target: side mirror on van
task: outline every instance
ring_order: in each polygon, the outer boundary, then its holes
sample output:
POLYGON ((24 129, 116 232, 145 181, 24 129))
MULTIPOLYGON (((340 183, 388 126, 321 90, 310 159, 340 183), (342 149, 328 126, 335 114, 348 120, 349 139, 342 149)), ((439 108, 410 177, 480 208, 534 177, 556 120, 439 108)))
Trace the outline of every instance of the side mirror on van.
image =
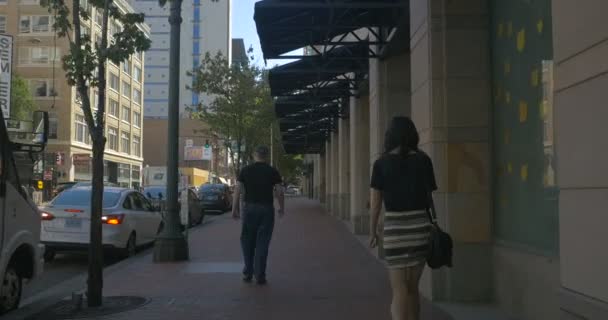
POLYGON ((49 117, 47 112, 43 111, 33 111, 31 120, 15 120, 11 119, 7 120, 7 127, 8 135, 10 140, 18 150, 38 153, 44 151, 45 148, 48 141, 49 129, 49 117))

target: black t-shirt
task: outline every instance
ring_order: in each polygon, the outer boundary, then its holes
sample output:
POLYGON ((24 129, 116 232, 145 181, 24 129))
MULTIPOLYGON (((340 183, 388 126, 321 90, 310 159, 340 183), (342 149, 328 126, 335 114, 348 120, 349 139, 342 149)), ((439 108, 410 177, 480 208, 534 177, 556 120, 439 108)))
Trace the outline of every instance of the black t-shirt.
POLYGON ((437 189, 432 162, 429 156, 422 152, 417 152, 404 156, 397 154, 392 154, 384 155, 374 163, 371 180, 371 188, 382 191, 384 200, 385 209, 388 211, 408 211, 424 209, 428 208, 428 192, 433 191, 437 189))
POLYGON ((273 204, 273 196, 274 186, 282 182, 282 178, 277 170, 266 163, 258 162, 242 168, 238 178, 239 182, 243 183, 245 195, 244 200, 246 203, 265 204, 273 204))

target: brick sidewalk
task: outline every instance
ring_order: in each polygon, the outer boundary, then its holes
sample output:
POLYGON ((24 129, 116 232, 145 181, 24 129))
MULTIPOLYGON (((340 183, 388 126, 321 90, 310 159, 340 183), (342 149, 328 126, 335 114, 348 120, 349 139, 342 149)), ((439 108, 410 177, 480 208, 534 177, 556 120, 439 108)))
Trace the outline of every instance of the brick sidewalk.
MULTIPOLYGON (((153 264, 149 255, 140 258, 119 271, 111 273, 105 280, 105 295, 131 295, 148 297, 152 300, 145 307, 129 312, 102 318, 120 320, 158 319, 185 320, 195 319, 216 320, 223 319, 246 320, 300 320, 330 320, 342 319, 389 320, 390 289, 385 269, 340 222, 325 214, 317 203, 303 199, 291 199, 287 205, 287 216, 276 223, 274 236, 271 246, 268 273, 269 285, 262 287, 241 283, 241 257, 239 243, 239 223, 232 221, 227 214, 201 228, 195 229, 189 237, 191 260, 185 263, 165 264, 153 264)), ((423 307, 423 320, 449 320, 442 312, 425 303, 423 307)))

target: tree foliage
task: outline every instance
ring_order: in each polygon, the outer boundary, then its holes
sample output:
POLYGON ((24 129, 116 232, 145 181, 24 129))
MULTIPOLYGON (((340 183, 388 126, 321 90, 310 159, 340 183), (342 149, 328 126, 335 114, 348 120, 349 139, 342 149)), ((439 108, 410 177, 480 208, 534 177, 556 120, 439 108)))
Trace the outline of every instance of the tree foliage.
POLYGON ((24 79, 14 74, 11 80, 11 118, 21 120, 30 120, 32 113, 36 107, 31 93, 29 89, 28 84, 24 79))
MULTIPOLYGON (((267 80, 267 75, 264 70, 247 61, 242 63, 230 65, 227 58, 219 51, 214 57, 209 52, 205 55, 198 69, 190 74, 194 78, 193 85, 190 89, 196 93, 209 95, 209 102, 203 102, 191 110, 192 116, 201 120, 209 126, 210 130, 217 134, 225 143, 229 151, 229 155, 234 165, 235 175, 245 163, 251 160, 250 156, 256 145, 270 143, 271 126, 275 120, 272 106, 273 102, 267 80)), ((252 54, 252 48, 248 52, 252 54)))
POLYGON ((105 120, 106 62, 111 61, 118 64, 137 52, 146 51, 150 46, 150 41, 139 26, 144 20, 144 14, 124 13, 110 0, 43 0, 41 4, 49 9, 50 13, 55 17, 53 27, 59 37, 65 39, 69 42, 69 52, 62 58, 63 66, 66 76, 67 83, 75 87, 82 100, 82 109, 89 131, 93 145, 92 174, 91 222, 89 258, 88 304, 92 307, 101 305, 102 297, 102 267, 103 260, 101 242, 101 216, 103 197, 103 163, 105 144, 105 120), (101 42, 91 42, 91 35, 84 33, 81 27, 82 21, 90 21, 92 9, 101 10, 102 14, 101 37, 101 42), (98 103, 96 115, 94 117, 89 94, 91 87, 98 87, 98 103), (121 28, 108 37, 109 20, 119 22, 121 28))

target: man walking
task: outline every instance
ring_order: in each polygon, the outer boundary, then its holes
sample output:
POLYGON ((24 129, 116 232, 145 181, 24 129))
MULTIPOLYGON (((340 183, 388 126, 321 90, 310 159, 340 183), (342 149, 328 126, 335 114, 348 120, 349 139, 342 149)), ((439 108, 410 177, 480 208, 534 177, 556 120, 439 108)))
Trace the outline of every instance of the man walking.
POLYGON ((266 267, 269 247, 274 227, 274 197, 279 201, 279 216, 282 217, 284 213, 284 196, 281 177, 277 170, 268 164, 268 160, 270 152, 268 147, 261 146, 256 148, 254 155, 255 163, 241 169, 238 179, 238 183, 234 193, 232 214, 234 219, 240 219, 241 194, 244 193, 241 243, 245 264, 243 272, 245 282, 251 282, 254 274, 259 285, 266 285, 266 267))

